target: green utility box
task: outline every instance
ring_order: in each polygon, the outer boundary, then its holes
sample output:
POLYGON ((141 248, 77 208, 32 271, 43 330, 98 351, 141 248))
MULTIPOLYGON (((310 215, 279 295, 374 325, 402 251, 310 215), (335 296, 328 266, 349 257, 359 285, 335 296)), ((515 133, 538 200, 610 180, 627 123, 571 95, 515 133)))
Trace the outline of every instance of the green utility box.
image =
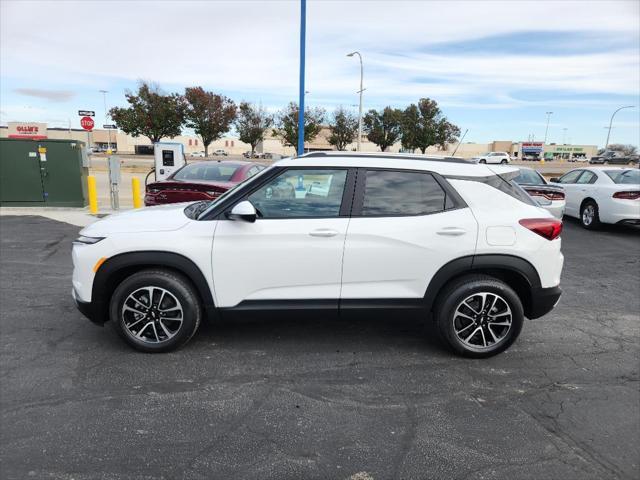
POLYGON ((35 140, 0 138, 0 206, 37 206, 82 207, 87 205, 87 189, 88 159, 83 142, 68 140, 35 140))

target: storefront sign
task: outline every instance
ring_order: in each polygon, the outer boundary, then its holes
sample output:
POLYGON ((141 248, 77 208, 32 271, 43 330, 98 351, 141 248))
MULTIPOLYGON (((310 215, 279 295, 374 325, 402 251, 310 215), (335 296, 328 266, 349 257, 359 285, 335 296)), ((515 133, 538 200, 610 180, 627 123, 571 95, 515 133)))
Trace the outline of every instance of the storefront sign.
POLYGON ((541 153, 543 150, 543 146, 544 146, 543 142, 523 142, 521 145, 521 149, 523 153, 541 153))
POLYGON ((19 122, 8 122, 8 138, 17 138, 38 140, 47 138, 47 123, 19 122))

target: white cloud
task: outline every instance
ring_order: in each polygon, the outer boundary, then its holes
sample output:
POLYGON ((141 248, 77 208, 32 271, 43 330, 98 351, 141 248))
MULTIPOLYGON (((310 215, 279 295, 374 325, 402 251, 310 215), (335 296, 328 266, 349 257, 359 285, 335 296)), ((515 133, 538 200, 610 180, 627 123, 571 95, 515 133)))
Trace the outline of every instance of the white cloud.
MULTIPOLYGON (((565 31, 613 32, 619 35, 638 36, 640 12, 638 2, 554 2, 551 10, 549 2, 408 1, 354 2, 310 1, 308 7, 307 89, 314 93, 312 99, 326 98, 330 103, 342 100, 358 87, 358 61, 344 55, 355 48, 364 52, 368 98, 401 102, 425 93, 446 100, 490 91, 497 95, 525 89, 626 94, 638 94, 638 51, 618 51, 606 54, 529 56, 505 55, 486 56, 466 55, 447 56, 428 53, 429 45, 525 31, 565 31), (434 82, 425 84, 413 79, 420 76, 432 77, 434 82)), ((98 2, 2 1, 0 44, 3 75, 26 78, 44 74, 58 83, 99 85, 106 78, 134 81, 144 77, 166 84, 199 84, 253 96, 296 97, 298 76, 298 1, 98 2)))

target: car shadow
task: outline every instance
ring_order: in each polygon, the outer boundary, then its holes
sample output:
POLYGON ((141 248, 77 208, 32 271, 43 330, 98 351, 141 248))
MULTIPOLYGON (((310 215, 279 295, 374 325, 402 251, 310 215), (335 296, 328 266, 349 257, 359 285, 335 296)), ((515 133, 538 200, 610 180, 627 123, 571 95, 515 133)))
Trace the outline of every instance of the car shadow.
POLYGON ((611 233, 628 236, 632 236, 637 235, 640 231, 640 226, 613 224, 602 224, 598 229, 590 230, 585 229, 577 218, 569 217, 565 215, 563 219, 565 226, 570 225, 585 232, 590 232, 611 233))
POLYGON ((453 356, 440 339, 435 323, 416 313, 400 312, 372 312, 343 315, 336 313, 298 311, 294 312, 249 312, 203 322, 192 343, 210 343, 232 345, 240 345, 245 348, 284 350, 327 351, 351 350, 355 351, 400 348, 408 352, 415 351, 422 353, 429 351, 440 356, 453 356))

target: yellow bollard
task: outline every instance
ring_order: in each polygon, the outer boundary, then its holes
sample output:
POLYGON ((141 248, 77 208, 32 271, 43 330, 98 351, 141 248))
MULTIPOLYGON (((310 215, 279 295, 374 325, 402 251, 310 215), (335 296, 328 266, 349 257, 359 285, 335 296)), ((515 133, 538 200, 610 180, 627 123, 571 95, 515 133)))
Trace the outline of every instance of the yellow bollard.
POLYGON ((89 209, 91 214, 96 215, 98 212, 97 191, 96 186, 96 180, 94 175, 88 175, 87 178, 88 189, 89 205, 89 209))
POLYGON ((142 202, 140 194, 140 182, 138 178, 133 176, 132 181, 132 187, 133 203, 133 207, 136 208, 141 208, 142 206, 142 202))

